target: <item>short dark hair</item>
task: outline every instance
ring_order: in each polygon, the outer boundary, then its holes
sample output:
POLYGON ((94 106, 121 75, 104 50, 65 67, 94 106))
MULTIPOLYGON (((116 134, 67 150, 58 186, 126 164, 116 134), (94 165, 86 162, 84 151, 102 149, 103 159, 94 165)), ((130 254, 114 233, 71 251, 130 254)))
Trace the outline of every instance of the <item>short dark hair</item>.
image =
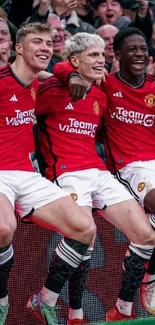
POLYGON ((22 24, 21 28, 18 31, 16 35, 16 42, 19 43, 20 43, 21 39, 27 35, 31 33, 35 33, 34 34, 38 32, 47 32, 51 33, 51 37, 52 35, 53 28, 48 24, 37 22, 33 22, 35 23, 26 23, 22 24))
POLYGON ((127 28, 122 28, 115 36, 114 38, 113 45, 114 52, 118 51, 120 48, 124 40, 128 37, 134 35, 139 35, 143 37, 146 42, 146 38, 143 32, 140 30, 136 28, 132 27, 125 27, 127 28))

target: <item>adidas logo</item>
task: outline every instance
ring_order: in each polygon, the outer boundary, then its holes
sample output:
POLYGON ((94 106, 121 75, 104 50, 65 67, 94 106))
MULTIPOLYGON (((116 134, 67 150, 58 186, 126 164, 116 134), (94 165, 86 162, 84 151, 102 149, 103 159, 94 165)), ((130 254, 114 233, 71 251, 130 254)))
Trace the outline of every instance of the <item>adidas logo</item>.
POLYGON ((117 92, 113 94, 113 96, 118 97, 123 97, 123 94, 121 92, 117 92))
POLYGON ((74 110, 74 109, 71 103, 69 104, 65 107, 65 110, 74 110))
POLYGON ((13 95, 10 99, 10 101, 16 101, 17 103, 18 100, 16 96, 17 95, 13 95))

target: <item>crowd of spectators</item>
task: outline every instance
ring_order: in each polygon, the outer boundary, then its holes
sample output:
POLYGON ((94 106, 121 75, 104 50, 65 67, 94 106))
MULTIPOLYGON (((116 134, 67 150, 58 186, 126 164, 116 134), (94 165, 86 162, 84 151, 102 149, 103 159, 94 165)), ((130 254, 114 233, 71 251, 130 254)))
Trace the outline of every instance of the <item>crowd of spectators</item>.
POLYGON ((146 37, 149 49, 150 57, 148 68, 148 72, 155 75, 155 1, 151 0, 66 0, 0 0, 0 66, 6 65, 8 61, 13 61, 15 56, 14 48, 16 33, 19 27, 25 22, 34 22, 38 21, 43 22, 47 22, 55 28, 55 32, 53 40, 53 45, 54 53, 47 70, 47 71, 52 73, 54 64, 67 59, 66 57, 65 44, 66 39, 78 32, 98 33, 104 40, 106 45, 105 52, 106 61, 105 70, 108 72, 116 71, 119 67, 117 62, 115 61, 113 49, 113 39, 118 30, 127 26, 133 26, 142 30, 146 37))

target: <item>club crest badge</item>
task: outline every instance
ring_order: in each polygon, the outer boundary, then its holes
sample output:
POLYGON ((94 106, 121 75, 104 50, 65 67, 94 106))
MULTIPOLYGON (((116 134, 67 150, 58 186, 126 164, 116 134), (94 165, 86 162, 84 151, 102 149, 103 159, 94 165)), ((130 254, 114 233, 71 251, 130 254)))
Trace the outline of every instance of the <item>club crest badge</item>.
POLYGON ((94 113, 97 115, 99 115, 100 111, 100 107, 97 101, 96 101, 93 106, 94 113))
POLYGON ((153 107, 154 105, 155 107, 155 95, 152 93, 151 93, 146 96, 145 97, 144 101, 149 108, 153 107))

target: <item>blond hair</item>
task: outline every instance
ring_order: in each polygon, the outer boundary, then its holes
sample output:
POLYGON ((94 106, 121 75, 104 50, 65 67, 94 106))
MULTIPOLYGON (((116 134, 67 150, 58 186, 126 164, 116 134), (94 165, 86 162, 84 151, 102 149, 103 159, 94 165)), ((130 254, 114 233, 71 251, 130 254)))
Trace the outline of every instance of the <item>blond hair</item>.
POLYGON ((104 41, 100 36, 96 34, 92 34, 84 32, 79 32, 73 36, 65 42, 67 53, 68 58, 69 58, 74 54, 79 54, 84 51, 90 47, 98 46, 103 48, 103 52, 105 48, 105 44, 104 41))
POLYGON ((34 34, 38 32, 47 32, 51 33, 51 38, 53 33, 53 28, 48 24, 37 22, 34 23, 31 23, 23 24, 21 28, 18 31, 16 35, 16 42, 19 43, 20 43, 23 38, 29 34, 34 34))

